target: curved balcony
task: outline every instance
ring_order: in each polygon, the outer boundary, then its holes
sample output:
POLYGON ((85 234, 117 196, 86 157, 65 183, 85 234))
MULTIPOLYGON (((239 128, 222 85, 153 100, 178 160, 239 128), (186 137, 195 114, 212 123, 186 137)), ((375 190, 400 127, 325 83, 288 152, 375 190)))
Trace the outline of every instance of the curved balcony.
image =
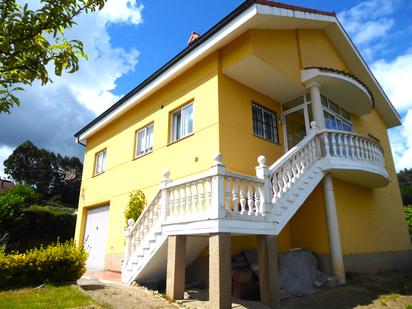
POLYGON ((331 130, 324 130, 317 134, 321 146, 322 166, 324 170, 334 176, 343 180, 370 188, 376 188, 386 186, 389 182, 388 174, 385 169, 384 153, 382 148, 376 140, 351 132, 347 132, 331 130))
POLYGON ((301 71, 302 82, 307 86, 314 83, 320 84, 322 88, 322 93, 333 101, 339 102, 342 107, 354 113, 359 116, 367 114, 372 111, 374 104, 373 96, 369 89, 358 79, 356 77, 345 72, 333 69, 313 67, 314 68, 306 68, 301 71))

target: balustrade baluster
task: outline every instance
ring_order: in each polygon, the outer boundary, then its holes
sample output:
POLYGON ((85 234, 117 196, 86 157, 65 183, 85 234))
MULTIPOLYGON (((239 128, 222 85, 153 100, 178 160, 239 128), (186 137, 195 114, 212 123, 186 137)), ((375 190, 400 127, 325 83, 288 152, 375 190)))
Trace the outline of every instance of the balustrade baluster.
POLYGON ((346 134, 344 134, 344 145, 345 153, 345 157, 348 158, 350 157, 349 152, 349 146, 348 135, 346 134))
POLYGON ((248 186, 247 196, 248 202, 248 215, 252 215, 253 211, 254 202, 253 197, 253 184, 252 182, 248 182, 247 186, 248 186))
POLYGON ((241 215, 244 215, 246 212, 246 199, 245 186, 245 182, 243 181, 241 181, 240 194, 241 213, 241 215))
POLYGON ((337 146, 338 156, 343 157, 343 151, 344 147, 342 139, 342 134, 338 133, 340 134, 337 134, 337 146))
POLYGON ((186 185, 186 212, 187 214, 191 214, 192 212, 192 198, 191 183, 190 183, 186 185))
POLYGON ((180 191, 177 187, 174 192, 175 192, 175 216, 177 216, 178 217, 181 213, 181 206, 180 191))
POLYGON ((325 147, 325 152, 326 152, 325 156, 328 157, 330 156, 330 145, 329 140, 328 133, 324 133, 323 135, 323 139, 325 147))
POLYGON ((293 183, 292 182, 292 169, 291 160, 289 160, 289 161, 286 168, 287 182, 287 187, 289 188, 291 187, 293 183))
POLYGON ((285 166, 281 168, 282 177, 283 183, 282 188, 283 192, 287 192, 288 185, 287 172, 287 167, 285 166))
POLYGON ((262 213, 263 203, 263 193, 261 190, 261 185, 256 184, 255 187, 255 216, 257 216, 262 213))
POLYGON ((167 192, 169 195, 169 214, 172 218, 174 215, 175 208, 174 203, 175 202, 173 190, 170 190, 170 193, 168 190, 167 192))
MULTIPOLYGON (((208 205, 210 209, 212 206, 212 178, 208 178, 207 182, 208 182, 207 192, 208 200, 208 205)), ((216 207, 219 205, 215 205, 216 207)))
POLYGON ((198 213, 199 211, 198 206, 199 208, 199 202, 198 204, 199 199, 198 192, 198 182, 194 182, 193 187, 193 203, 194 213, 198 213))
POLYGON ((205 202, 206 202, 205 195, 205 187, 204 189, 205 182, 201 180, 200 182, 199 180, 199 186, 200 184, 199 191, 200 207, 202 212, 206 211, 206 207, 205 202))
POLYGON ((226 189, 225 193, 226 205, 226 209, 229 211, 231 211, 231 202, 232 198, 231 193, 231 178, 227 177, 225 183, 226 189))
POLYGON ((278 180, 276 175, 277 173, 275 172, 271 180, 272 190, 273 193, 272 198, 272 202, 275 203, 277 202, 278 198, 278 180))
POLYGON ((333 133, 332 131, 331 136, 331 140, 332 146, 333 156, 337 156, 337 148, 336 137, 336 133, 333 133))
POLYGON ((232 193, 233 201, 233 211, 237 213, 237 212, 239 212, 238 206, 239 208, 239 203, 238 186, 238 180, 236 179, 234 179, 233 189, 232 193))
POLYGON ((181 201, 180 205, 181 215, 185 215, 186 211, 186 195, 185 188, 181 186, 179 189, 180 193, 180 203, 181 201))

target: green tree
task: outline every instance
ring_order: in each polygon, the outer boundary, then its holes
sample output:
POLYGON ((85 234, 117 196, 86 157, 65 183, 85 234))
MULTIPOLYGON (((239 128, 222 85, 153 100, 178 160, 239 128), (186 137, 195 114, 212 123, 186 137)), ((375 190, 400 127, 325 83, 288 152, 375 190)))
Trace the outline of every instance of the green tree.
POLYGON ((39 197, 35 190, 30 187, 22 184, 15 187, 0 193, 0 235, 4 226, 9 226, 14 224, 14 222, 20 218, 22 214, 24 209, 38 202, 39 197))
POLYGON ((407 169, 401 170, 398 174, 397 173, 398 177, 403 203, 405 205, 412 205, 412 168, 411 169, 407 169))
POLYGON ((27 141, 17 147, 9 157, 4 161, 5 173, 9 175, 18 183, 24 183, 35 189, 41 196, 42 200, 53 199, 62 203, 73 207, 77 206, 80 189, 80 182, 82 171, 82 164, 77 157, 64 157, 59 154, 56 154, 45 149, 40 149, 31 142, 27 141), (71 173, 73 177, 66 177, 71 173))
POLYGON ((79 57, 86 58, 81 40, 65 40, 65 31, 75 25, 75 18, 83 12, 92 12, 103 8, 106 0, 40 0, 40 8, 34 10, 30 9, 27 3, 23 6, 19 5, 16 0, 1 0, 0 6, 0 112, 9 112, 14 105, 19 105, 21 101, 13 94, 18 90, 22 90, 21 85, 31 85, 33 81, 38 80, 44 85, 52 81, 46 67, 51 65, 56 75, 60 76, 63 71, 73 73, 79 69, 79 57))
POLYGON ((146 198, 144 194, 141 190, 135 190, 130 193, 130 197, 129 202, 125 211, 125 217, 126 223, 131 218, 135 220, 136 221, 140 216, 146 205, 146 198))

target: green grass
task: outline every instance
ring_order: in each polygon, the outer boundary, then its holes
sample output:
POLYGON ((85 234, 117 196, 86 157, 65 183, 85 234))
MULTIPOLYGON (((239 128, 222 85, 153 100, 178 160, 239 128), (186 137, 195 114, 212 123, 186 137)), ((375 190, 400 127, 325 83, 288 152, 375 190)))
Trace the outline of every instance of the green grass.
POLYGON ((35 289, 22 289, 0 292, 0 309, 7 308, 7 309, 22 308, 36 309, 39 308, 43 309, 46 308, 71 308, 94 305, 96 307, 101 307, 98 303, 80 291, 74 286, 69 285, 57 286, 48 285, 44 287, 35 289))

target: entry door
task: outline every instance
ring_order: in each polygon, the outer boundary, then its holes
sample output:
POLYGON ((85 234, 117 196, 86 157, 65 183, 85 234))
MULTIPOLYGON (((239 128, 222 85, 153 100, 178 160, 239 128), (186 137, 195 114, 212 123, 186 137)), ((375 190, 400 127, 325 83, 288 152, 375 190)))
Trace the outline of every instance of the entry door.
POLYGON ((298 107, 288 111, 284 113, 284 130, 286 133, 286 140, 285 138, 286 149, 289 150, 297 144, 306 136, 309 129, 309 124, 307 108, 306 106, 301 106, 303 107, 298 107))
POLYGON ((105 260, 106 244, 108 232, 108 224, 109 206, 102 206, 87 210, 87 216, 84 239, 84 248, 88 251, 89 255, 86 264, 87 269, 98 270, 103 270, 105 265, 105 260))

